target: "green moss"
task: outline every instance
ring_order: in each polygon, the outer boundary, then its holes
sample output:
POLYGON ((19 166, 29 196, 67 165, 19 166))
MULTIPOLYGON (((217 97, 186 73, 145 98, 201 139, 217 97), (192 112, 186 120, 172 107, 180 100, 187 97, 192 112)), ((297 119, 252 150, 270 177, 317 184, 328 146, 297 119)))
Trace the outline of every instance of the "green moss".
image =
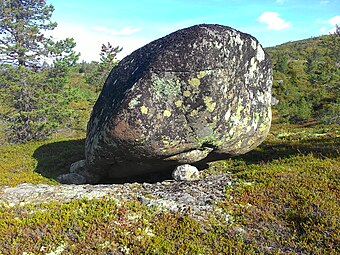
POLYGON ((297 252, 297 247, 307 254, 336 254, 336 244, 339 240, 338 220, 340 212, 336 199, 339 187, 336 183, 336 176, 340 174, 339 161, 330 159, 324 160, 319 159, 310 154, 306 156, 296 156, 282 160, 275 160, 269 163, 255 164, 249 164, 236 167, 240 170, 233 175, 239 180, 235 188, 227 190, 228 200, 224 205, 226 209, 235 218, 237 223, 243 226, 248 231, 248 238, 258 241, 258 245, 281 247, 289 247, 291 253, 297 252), (245 185, 243 180, 251 181, 251 185, 245 185))
POLYGON ((337 254, 339 250, 336 244, 340 241, 339 223, 340 211, 337 197, 340 190, 339 184, 340 168, 340 157, 338 149, 340 143, 339 126, 328 127, 324 129, 319 126, 305 128, 290 126, 274 126, 267 141, 254 151, 242 156, 226 161, 221 161, 211 164, 211 171, 221 171, 221 168, 232 172, 231 177, 237 180, 236 184, 229 186, 226 190, 226 200, 222 205, 234 219, 232 224, 240 226, 247 231, 246 238, 250 240, 257 240, 257 245, 266 251, 264 247, 281 247, 283 254, 293 254, 301 252, 307 254, 337 254), (286 132, 286 127, 290 132, 286 132))
POLYGON ((108 199, 98 200, 75 200, 66 204, 50 203, 50 204, 28 205, 8 208, 0 207, 0 215, 2 220, 0 226, 1 235, 0 240, 0 253, 7 254, 40 253, 43 249, 44 253, 54 252, 58 247, 66 254, 97 254, 122 252, 132 254, 225 254, 229 251, 239 251, 246 250, 250 245, 241 240, 232 240, 228 229, 221 227, 217 221, 211 218, 211 224, 203 225, 190 217, 160 211, 142 206, 138 203, 124 203, 119 206, 112 200, 108 199))

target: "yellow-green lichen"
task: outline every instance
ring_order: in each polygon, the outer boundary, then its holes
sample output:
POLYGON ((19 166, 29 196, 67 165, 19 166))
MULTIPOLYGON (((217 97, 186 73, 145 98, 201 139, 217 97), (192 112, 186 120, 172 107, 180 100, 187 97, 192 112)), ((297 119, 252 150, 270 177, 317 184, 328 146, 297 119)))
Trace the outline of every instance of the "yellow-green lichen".
POLYGON ((242 117, 242 112, 244 109, 245 108, 241 105, 238 105, 237 109, 235 113, 231 115, 230 120, 231 121, 235 124, 233 125, 237 124, 240 125, 244 123, 244 122, 248 123, 246 116, 244 120, 242 117))
POLYGON ((259 125, 258 130, 262 133, 267 133, 269 131, 270 125, 270 121, 271 120, 267 119, 265 120, 259 125))
POLYGON ((198 111, 195 109, 191 111, 190 116, 197 116, 198 115, 198 111))
POLYGON ((211 112, 213 112, 215 110, 216 106, 216 102, 211 101, 213 100, 212 97, 210 97, 206 96, 205 98, 204 96, 204 102, 206 106, 208 111, 211 112))
POLYGON ((183 92, 183 95, 186 97, 190 97, 191 96, 191 92, 187 90, 183 92))
POLYGON ((148 108, 147 107, 143 105, 143 106, 140 107, 140 110, 142 114, 148 114, 148 108))
POLYGON ((129 103, 129 109, 131 110, 133 109, 140 103, 139 100, 142 95, 138 95, 136 96, 132 99, 131 100, 129 103))
POLYGON ((164 146, 168 146, 170 143, 170 142, 166 140, 162 140, 162 142, 164 146))
POLYGON ((181 107, 183 103, 183 101, 181 100, 177 100, 175 103, 176 107, 181 107))
POLYGON ((216 147, 218 147, 222 145, 223 143, 222 139, 218 138, 216 134, 214 132, 210 134, 205 136, 201 137, 196 136, 195 139, 198 146, 202 146, 204 144, 210 144, 216 147))
POLYGON ((189 84, 194 87, 199 87, 200 83, 200 79, 196 78, 193 78, 189 80, 189 84))
POLYGON ((198 75, 197 76, 198 79, 202 79, 205 75, 206 77, 207 72, 206 74, 206 71, 200 71, 198 75))
POLYGON ((165 96, 169 98, 173 98, 181 94, 181 85, 179 80, 174 78, 175 77, 166 77, 162 78, 154 77, 152 79, 152 88, 158 96, 165 96))
POLYGON ((170 117, 172 114, 170 110, 164 110, 163 112, 163 116, 168 117, 170 117))
POLYGON ((193 150, 180 153, 166 158, 166 160, 191 163, 192 162, 196 162, 201 160, 207 157, 209 153, 214 149, 210 148, 205 148, 203 149, 193 150))

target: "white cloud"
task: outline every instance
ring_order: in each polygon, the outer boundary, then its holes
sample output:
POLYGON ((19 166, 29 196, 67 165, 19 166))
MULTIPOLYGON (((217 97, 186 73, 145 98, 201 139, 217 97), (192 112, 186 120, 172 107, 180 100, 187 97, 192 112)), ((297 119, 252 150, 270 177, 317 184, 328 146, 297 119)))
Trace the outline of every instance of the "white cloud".
POLYGON ((118 36, 123 34, 126 35, 131 30, 129 29, 121 30, 119 34, 114 35, 112 33, 104 33, 104 31, 99 31, 96 28, 90 29, 88 27, 79 25, 71 24, 65 24, 59 23, 56 29, 45 34, 53 36, 53 37, 58 40, 64 39, 68 37, 74 38, 76 45, 75 50, 81 53, 80 59, 89 62, 93 60, 99 61, 100 55, 101 45, 104 43, 110 42, 114 46, 118 46, 123 47, 123 51, 119 53, 118 58, 120 59, 124 57, 140 47, 151 41, 150 39, 142 37, 134 36, 118 36))
POLYGON ((335 16, 331 18, 328 21, 328 23, 333 27, 327 32, 330 34, 335 34, 336 32, 336 25, 340 25, 340 16, 335 16))
POLYGON ((328 23, 332 25, 332 26, 339 25, 340 23, 340 16, 335 16, 331 18, 328 20, 328 23))
POLYGON ((96 26, 95 29, 96 31, 105 33, 116 36, 124 36, 131 35, 135 33, 140 31, 141 29, 139 28, 125 27, 120 30, 112 29, 106 28, 108 27, 100 26, 96 26))
POLYGON ((281 18, 279 14, 276 12, 264 12, 259 16, 258 21, 267 24, 267 28, 270 30, 281 30, 286 29, 290 27, 290 22, 288 22, 281 18))
POLYGON ((276 3, 282 4, 287 1, 285 0, 276 0, 276 3))
POLYGON ((327 20, 325 20, 318 18, 316 21, 317 24, 321 24, 324 26, 320 28, 320 32, 324 34, 326 34, 326 31, 329 34, 334 34, 336 30, 336 25, 340 25, 340 16, 338 15, 339 16, 335 16, 327 20))
POLYGON ((320 18, 319 17, 316 21, 317 24, 328 24, 328 21, 323 20, 320 18))
POLYGON ((336 32, 336 27, 334 27, 327 32, 330 34, 335 34, 336 32))
POLYGON ((327 4, 331 1, 325 0, 321 0, 320 3, 321 4, 327 4))
POLYGON ((320 32, 323 33, 324 33, 328 30, 327 29, 326 27, 322 27, 321 29, 320 27, 320 32))

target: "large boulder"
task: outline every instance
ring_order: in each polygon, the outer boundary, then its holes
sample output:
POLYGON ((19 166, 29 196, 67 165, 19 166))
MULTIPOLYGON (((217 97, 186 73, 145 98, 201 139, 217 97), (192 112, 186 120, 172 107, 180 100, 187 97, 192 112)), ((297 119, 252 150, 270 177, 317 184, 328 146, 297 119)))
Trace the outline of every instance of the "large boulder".
POLYGON ((80 175, 85 176, 88 182, 95 182, 104 177, 120 178, 161 171, 171 166, 207 160, 214 155, 237 155, 246 153, 256 147, 265 139, 271 124, 271 97, 272 71, 270 59, 256 39, 249 35, 226 26, 202 24, 180 30, 150 43, 127 56, 111 72, 94 107, 87 127, 86 148, 86 170, 80 171, 80 175))

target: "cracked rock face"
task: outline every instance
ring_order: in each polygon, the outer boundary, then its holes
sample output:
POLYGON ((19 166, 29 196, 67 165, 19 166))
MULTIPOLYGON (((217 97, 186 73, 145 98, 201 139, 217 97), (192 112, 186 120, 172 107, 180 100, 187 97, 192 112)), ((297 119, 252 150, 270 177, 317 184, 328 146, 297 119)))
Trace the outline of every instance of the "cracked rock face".
POLYGON ((207 160, 213 155, 233 155, 244 154, 259 145, 265 138, 269 130, 271 121, 271 96, 272 74, 270 59, 256 39, 229 27, 218 25, 197 25, 173 33, 142 47, 123 59, 111 72, 94 107, 88 126, 86 142, 86 169, 82 173, 91 183, 102 177, 125 177, 163 170, 170 166, 207 160))

